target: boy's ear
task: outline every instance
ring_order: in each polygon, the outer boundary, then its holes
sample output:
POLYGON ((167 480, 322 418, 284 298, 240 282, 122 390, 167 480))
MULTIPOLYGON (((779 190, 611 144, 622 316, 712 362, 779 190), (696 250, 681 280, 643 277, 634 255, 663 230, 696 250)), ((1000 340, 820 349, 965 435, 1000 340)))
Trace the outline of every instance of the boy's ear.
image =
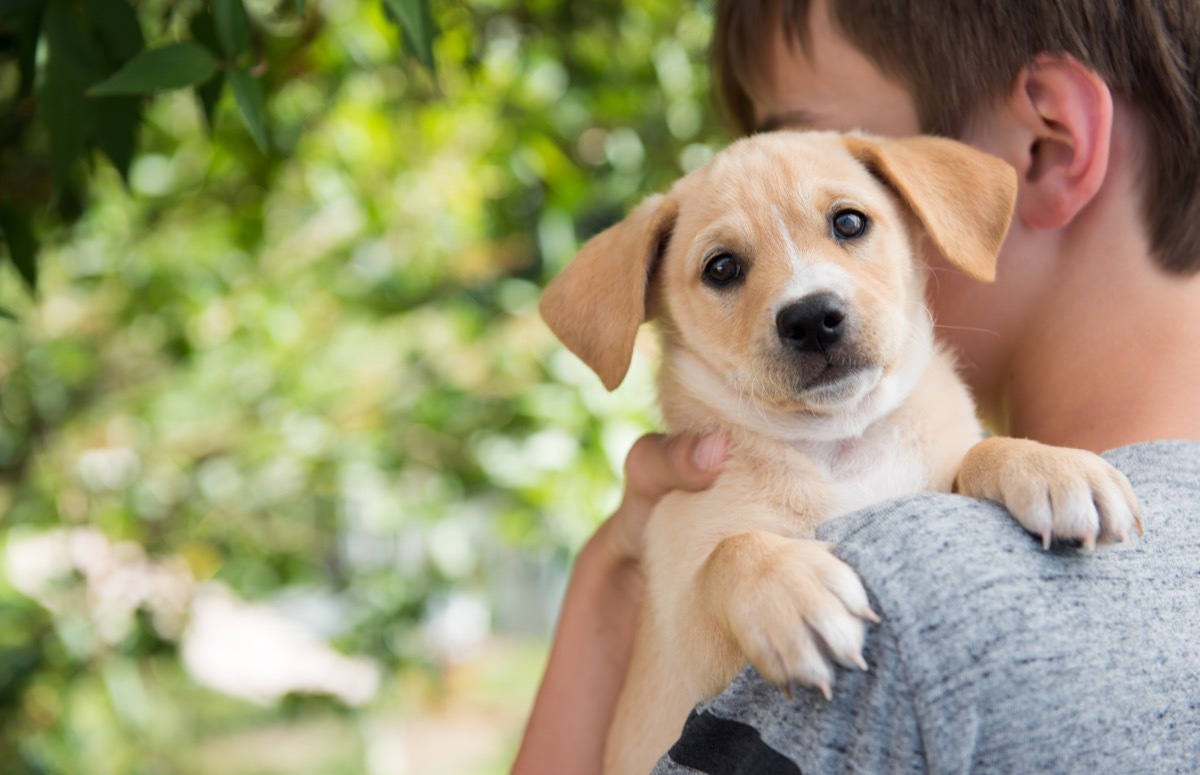
POLYGON ((644 201, 624 220, 589 240, 576 256, 546 288, 539 306, 542 317, 562 342, 595 371, 609 390, 615 389, 624 379, 631 362, 637 328, 647 317, 647 297, 652 273, 676 219, 678 203, 662 195, 655 195, 644 201))
POLYGON ((936 246, 947 260, 975 279, 989 282, 995 279, 996 259, 1010 223, 1017 194, 1017 177, 1013 168, 1003 161, 957 141, 927 136, 888 138, 847 135, 843 140, 852 155, 898 194, 915 214, 936 246))
POLYGON ((1113 124, 1113 100, 1111 90, 1102 77, 1068 54, 1042 54, 1019 72, 1006 106, 1019 137, 1014 162, 1020 175, 1022 191, 1019 212, 1023 221, 1036 228, 1056 228, 1066 225, 1090 202, 1103 184, 1107 171, 1113 124))

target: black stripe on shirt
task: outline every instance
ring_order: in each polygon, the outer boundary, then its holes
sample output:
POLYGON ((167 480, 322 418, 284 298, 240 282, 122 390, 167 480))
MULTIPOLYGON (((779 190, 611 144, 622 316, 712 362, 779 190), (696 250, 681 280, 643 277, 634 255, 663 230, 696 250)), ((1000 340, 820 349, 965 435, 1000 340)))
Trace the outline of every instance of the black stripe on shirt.
POLYGON ((801 771, 795 764, 767 745, 756 729, 743 723, 721 718, 706 712, 693 711, 686 722, 680 738, 668 752, 669 758, 677 763, 710 775, 800 775, 801 771))

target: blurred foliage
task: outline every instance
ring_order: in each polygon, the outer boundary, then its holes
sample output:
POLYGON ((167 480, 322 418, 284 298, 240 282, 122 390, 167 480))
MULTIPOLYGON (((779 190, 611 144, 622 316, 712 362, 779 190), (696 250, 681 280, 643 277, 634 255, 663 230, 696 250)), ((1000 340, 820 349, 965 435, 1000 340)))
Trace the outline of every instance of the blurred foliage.
MULTIPOLYGON (((267 150, 270 143, 264 96, 296 75, 292 67, 312 41, 314 14, 306 14, 303 0, 289 12, 278 6, 252 19, 241 0, 212 0, 208 3, 168 0, 136 6, 128 0, 5 0, 0 6, 0 57, 8 83, 0 85, 5 104, 0 119, 0 232, 10 261, 31 288, 36 288, 38 236, 32 221, 39 209, 47 209, 63 221, 78 219, 87 203, 87 162, 92 154, 102 154, 126 180, 135 155, 146 96, 168 90, 192 88, 211 126, 217 105, 227 84, 246 127, 260 149, 267 150), (146 47, 145 26, 157 28, 157 36, 168 40, 146 47), (284 75, 263 83, 266 72, 284 75)), ((437 34, 428 0, 384 0, 386 12, 397 24, 410 51, 432 72, 436 67, 431 50, 437 34)))
POLYGON ((619 467, 631 441, 653 423, 651 377, 644 361, 615 395, 555 343, 535 314, 539 290, 585 238, 617 219, 639 198, 707 160, 719 141, 708 107, 705 60, 712 10, 657 0, 543 0, 258 2, 205 4, 192 0, 0 0, 0 222, 6 259, 0 266, 0 345, 0 547, 10 573, 0 577, 0 773, 271 772, 206 752, 234 731, 333 720, 337 753, 283 769, 289 772, 400 772, 369 745, 381 718, 407 717, 419 703, 406 688, 420 674, 436 696, 484 631, 544 637, 571 554, 617 500, 619 467), (383 686, 364 708, 307 696, 262 706, 225 696, 192 680, 181 657, 181 623, 164 622, 157 580, 179 572, 198 585, 224 584, 243 599, 269 604, 333 642, 384 667, 383 686), (117 614, 94 569, 73 554, 37 601, 14 571, 17 550, 46 535, 96 546, 144 570, 117 614), (138 55, 173 47, 175 53, 121 76, 138 55))

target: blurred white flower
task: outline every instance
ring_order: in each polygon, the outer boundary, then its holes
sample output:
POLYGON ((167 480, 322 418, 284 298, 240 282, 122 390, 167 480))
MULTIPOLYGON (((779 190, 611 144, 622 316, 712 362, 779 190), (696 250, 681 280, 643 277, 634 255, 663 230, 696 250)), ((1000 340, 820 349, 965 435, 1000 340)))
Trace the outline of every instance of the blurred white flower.
POLYGON ((185 562, 177 556, 149 559, 141 547, 129 542, 114 543, 93 527, 10 534, 4 556, 7 575, 12 587, 55 613, 85 612, 101 641, 113 646, 130 635, 138 609, 147 610, 160 637, 180 641, 181 660, 196 681, 218 691, 262 704, 270 704, 290 693, 326 693, 351 706, 361 706, 373 698, 380 687, 380 668, 370 659, 344 656, 327 645, 314 632, 269 606, 243 601, 222 584, 211 582, 197 587, 185 562), (79 575, 80 584, 63 584, 74 572, 79 575))
POLYGON ((72 608, 83 609, 103 642, 114 646, 132 632, 136 610, 143 607, 150 612, 156 631, 164 638, 177 638, 185 615, 193 582, 185 562, 176 557, 159 560, 149 560, 140 546, 129 542, 112 543, 96 528, 83 527, 9 536, 5 558, 8 577, 14 588, 56 614, 72 608), (80 574, 82 585, 62 584, 73 573, 80 574))
POLYGON ((140 468, 138 456, 134 450, 126 446, 89 449, 80 455, 78 466, 80 477, 87 488, 93 491, 114 491, 127 487, 137 478, 140 468))
POLYGON ((56 594, 52 583, 68 576, 74 569, 69 550, 70 530, 59 529, 35 534, 13 532, 8 538, 5 556, 7 576, 14 589, 55 613, 61 610, 60 595, 56 594))
POLYGON ((275 703, 290 693, 315 693, 332 695, 347 705, 360 706, 371 700, 379 690, 380 668, 370 659, 342 655, 320 640, 313 632, 268 606, 246 602, 222 584, 211 582, 196 589, 189 623, 183 634, 180 651, 185 667, 196 681, 218 691, 263 705, 275 703))
POLYGON ((458 592, 441 601, 435 601, 430 605, 423 629, 424 640, 430 649, 445 662, 465 662, 477 655, 491 629, 490 613, 487 604, 479 597, 470 593, 458 592))

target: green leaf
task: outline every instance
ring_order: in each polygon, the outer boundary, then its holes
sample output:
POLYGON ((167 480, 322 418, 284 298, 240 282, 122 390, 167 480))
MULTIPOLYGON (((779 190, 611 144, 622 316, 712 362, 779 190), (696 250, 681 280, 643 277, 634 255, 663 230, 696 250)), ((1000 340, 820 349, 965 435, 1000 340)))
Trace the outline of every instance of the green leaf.
POLYGON ((404 35, 406 43, 421 62, 427 66, 431 71, 435 69, 433 54, 433 43, 436 33, 428 0, 384 0, 385 5, 397 21, 404 35))
MULTIPOLYGON (((216 118, 216 107, 225 84, 225 75, 219 70, 212 78, 197 86, 195 92, 205 116, 210 132, 214 129, 216 118)), ((189 29, 194 40, 209 49, 215 51, 222 48, 213 14, 208 10, 202 10, 193 15, 189 23, 189 29)))
POLYGON ((3 234, 11 260, 31 291, 36 291, 37 283, 37 264, 38 242, 27 214, 11 208, 0 208, 0 230, 3 234))
POLYGON ((14 313, 4 307, 0 307, 0 318, 2 318, 11 321, 16 322, 18 319, 14 313))
POLYGON ((80 17, 67 3, 53 2, 47 6, 43 27, 46 55, 43 76, 36 88, 42 121, 49 136, 51 164, 57 194, 61 195, 69 185, 74 168, 85 149, 87 130, 92 122, 91 106, 84 96, 84 91, 98 76, 98 63, 80 17))
POLYGON ((115 66, 122 65, 137 56, 145 47, 145 41, 139 20, 131 4, 125 0, 86 0, 85 7, 100 44, 115 66))
POLYGON ((255 141, 261 150, 266 151, 269 146, 261 82, 242 69, 235 69, 228 72, 228 78, 244 121, 255 141))
POLYGON ((96 100, 97 122, 95 141, 97 147, 107 156, 124 179, 128 182, 128 174, 136 148, 137 131, 140 124, 142 101, 136 97, 112 97, 96 100))
POLYGON ((219 39, 223 50, 229 57, 234 57, 246 50, 250 43, 249 24, 242 0, 213 0, 213 15, 219 39))
POLYGON ((7 21, 9 28, 16 38, 16 59, 20 75, 18 94, 23 97, 33 93, 37 69, 36 58, 43 17, 43 9, 40 2, 32 9, 7 21))
POLYGON ((44 0, 0 0, 0 17, 7 17, 21 14, 25 12, 39 8, 44 4, 44 0))
POLYGON ((217 72, 218 61, 208 49, 194 42, 184 41, 145 50, 131 60, 113 75, 89 89, 88 94, 93 97, 119 95, 142 94, 191 86, 206 81, 217 72))
POLYGON ((215 128, 216 112, 216 107, 225 84, 225 77, 219 71, 215 76, 197 87, 195 91, 206 119, 210 132, 215 128))
POLYGON ((189 29, 194 40, 211 51, 217 51, 221 49, 221 44, 214 17, 211 11, 206 9, 196 12, 189 21, 189 29))

